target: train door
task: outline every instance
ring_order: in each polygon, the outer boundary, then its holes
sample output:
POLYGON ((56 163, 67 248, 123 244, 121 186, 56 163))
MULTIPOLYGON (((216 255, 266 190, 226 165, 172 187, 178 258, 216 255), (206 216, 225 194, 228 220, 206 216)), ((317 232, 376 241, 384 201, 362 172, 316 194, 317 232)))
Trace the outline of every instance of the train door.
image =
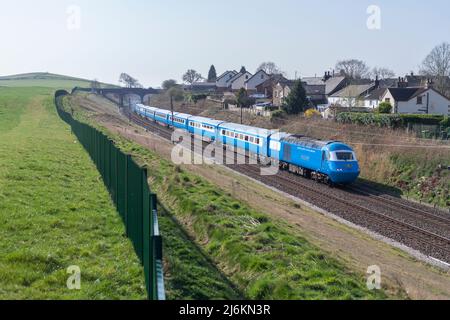
POLYGON ((290 162, 291 160, 292 152, 292 148, 290 144, 285 143, 284 145, 283 156, 283 160, 286 162, 290 162))
POLYGON ((328 162, 330 158, 330 154, 327 150, 323 150, 322 153, 322 157, 321 168, 322 172, 327 173, 328 173, 329 169, 328 166, 328 162))

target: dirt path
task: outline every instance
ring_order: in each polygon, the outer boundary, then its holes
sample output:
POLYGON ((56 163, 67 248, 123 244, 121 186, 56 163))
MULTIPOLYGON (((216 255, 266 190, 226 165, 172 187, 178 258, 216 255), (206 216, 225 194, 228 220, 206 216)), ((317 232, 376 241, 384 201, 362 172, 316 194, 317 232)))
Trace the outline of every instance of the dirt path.
MULTIPOLYGON (((301 203, 274 190, 268 188, 254 181, 233 172, 221 166, 191 165, 183 167, 207 179, 227 192, 231 192, 234 197, 247 203, 252 207, 273 217, 284 221, 307 238, 311 242, 344 262, 349 268, 361 273, 365 274, 369 266, 377 265, 381 268, 383 282, 393 291, 405 291, 410 299, 450 299, 450 272, 441 271, 418 261, 406 253, 372 237, 365 233, 342 224, 329 217, 314 211, 301 203)), ((87 107, 91 112, 97 109, 98 113, 95 117, 101 124, 113 132, 121 135, 157 153, 166 159, 170 159, 173 146, 165 140, 151 134, 131 124, 123 117, 117 113, 117 107, 108 101, 100 98, 91 96, 85 97, 78 96, 73 98, 73 102, 87 107)))

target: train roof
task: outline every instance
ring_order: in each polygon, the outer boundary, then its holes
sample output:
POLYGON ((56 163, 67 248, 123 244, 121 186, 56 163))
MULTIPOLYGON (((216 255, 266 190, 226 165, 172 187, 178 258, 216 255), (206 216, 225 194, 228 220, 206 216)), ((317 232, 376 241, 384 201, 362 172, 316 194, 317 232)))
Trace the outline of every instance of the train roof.
MULTIPOLYGON (((168 110, 155 108, 155 110, 153 111, 163 114, 168 115, 172 113, 172 112, 168 110)), ((176 114, 175 112, 174 114, 176 114)))
POLYGON ((155 112, 154 111, 159 110, 160 109, 153 107, 140 104, 137 104, 137 106, 143 108, 147 110, 155 112))
POLYGON ((287 137, 291 135, 290 134, 282 132, 276 132, 271 135, 271 139, 274 140, 281 141, 282 139, 287 137))
POLYGON ((274 132, 272 131, 267 129, 254 127, 243 125, 231 123, 221 123, 220 128, 232 130, 237 131, 244 133, 255 135, 257 136, 268 137, 274 132))
POLYGON ((281 139, 284 142, 302 146, 311 148, 316 149, 321 149, 336 141, 324 141, 307 137, 306 136, 298 135, 290 135, 281 139))
POLYGON ((204 123, 215 126, 218 126, 222 124, 224 122, 222 121, 216 120, 209 118, 197 116, 192 116, 188 119, 191 121, 197 122, 204 123))
POLYGON ((192 115, 181 113, 176 113, 175 111, 174 116, 175 117, 177 117, 183 119, 188 119, 192 117, 192 115))

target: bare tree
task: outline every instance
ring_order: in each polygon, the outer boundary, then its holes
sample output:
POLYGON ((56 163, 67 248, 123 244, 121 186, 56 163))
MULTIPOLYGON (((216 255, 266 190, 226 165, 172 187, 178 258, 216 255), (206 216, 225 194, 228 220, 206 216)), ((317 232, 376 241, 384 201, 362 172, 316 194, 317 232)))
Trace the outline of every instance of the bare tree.
POLYGON ((192 69, 189 69, 183 76, 183 81, 191 85, 194 83, 199 81, 203 79, 202 75, 196 71, 192 69))
POLYGON ((280 74, 284 75, 285 73, 279 69, 279 68, 274 62, 270 62, 264 62, 258 67, 257 72, 261 70, 265 71, 268 75, 280 74))
POLYGON ((142 86, 138 81, 138 80, 129 75, 125 73, 120 74, 119 83, 121 83, 121 84, 128 88, 142 88, 142 86))
POLYGON ((165 90, 169 90, 169 89, 178 85, 176 80, 170 79, 163 81, 162 86, 163 89, 165 90))
POLYGON ((374 67, 371 72, 371 75, 373 78, 384 79, 394 78, 395 76, 395 72, 392 70, 387 68, 381 67, 374 67))
POLYGON ((420 72, 424 75, 432 77, 435 82, 437 89, 444 93, 450 94, 450 86, 448 77, 450 76, 450 44, 445 42, 434 48, 431 52, 425 59, 422 64, 420 72))
POLYGON ((349 60, 344 60, 338 61, 335 68, 339 71, 344 73, 348 78, 353 79, 360 79, 369 76, 369 68, 364 61, 355 59, 347 59, 349 60))

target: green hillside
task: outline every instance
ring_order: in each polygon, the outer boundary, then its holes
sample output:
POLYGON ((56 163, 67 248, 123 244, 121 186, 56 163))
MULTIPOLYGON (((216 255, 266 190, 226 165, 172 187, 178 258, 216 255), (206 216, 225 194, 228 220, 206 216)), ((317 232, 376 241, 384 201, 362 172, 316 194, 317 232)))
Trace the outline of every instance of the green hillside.
MULTIPOLYGON (((39 73, 29 73, 6 76, 0 76, 0 87, 39 87, 52 88, 71 89, 76 86, 83 87, 89 87, 91 83, 91 80, 73 77, 62 75, 47 73, 37 72, 39 73)), ((116 86, 111 84, 101 83, 101 86, 107 88, 116 86)))

